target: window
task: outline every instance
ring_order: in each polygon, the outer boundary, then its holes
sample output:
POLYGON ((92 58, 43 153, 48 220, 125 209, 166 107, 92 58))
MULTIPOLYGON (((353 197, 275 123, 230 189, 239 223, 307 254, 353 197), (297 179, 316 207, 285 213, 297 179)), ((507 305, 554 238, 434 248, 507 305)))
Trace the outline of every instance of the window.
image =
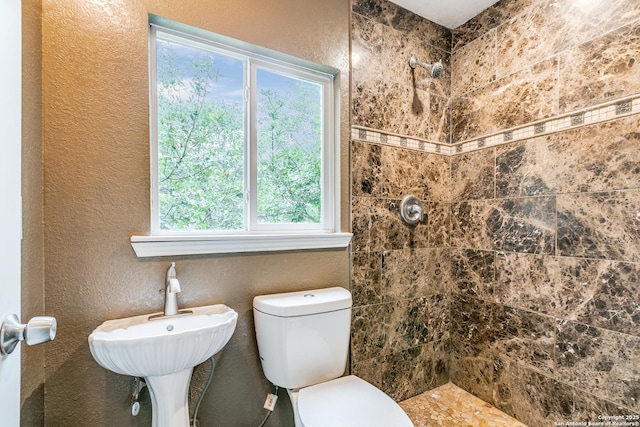
POLYGON ((133 236, 132 243, 139 256, 145 256, 346 246, 351 234, 337 232, 339 215, 334 96, 336 72, 324 67, 223 37, 202 32, 187 32, 152 24, 150 28, 151 194, 151 236, 133 236), (144 255, 153 245, 155 253, 144 255))

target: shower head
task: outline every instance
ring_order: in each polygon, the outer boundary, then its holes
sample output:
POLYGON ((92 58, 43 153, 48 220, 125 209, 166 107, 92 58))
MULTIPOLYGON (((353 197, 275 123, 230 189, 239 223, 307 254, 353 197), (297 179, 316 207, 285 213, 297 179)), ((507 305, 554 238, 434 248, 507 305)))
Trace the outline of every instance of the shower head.
POLYGON ((412 56, 409 61, 409 65, 413 70, 418 65, 428 70, 429 74, 434 78, 438 78, 441 74, 443 70, 443 64, 439 61, 435 63, 431 64, 425 63, 419 60, 414 56, 412 56))
POLYGON ((441 74, 444 68, 442 63, 439 61, 435 63, 433 63, 431 68, 430 73, 433 78, 438 78, 441 74))

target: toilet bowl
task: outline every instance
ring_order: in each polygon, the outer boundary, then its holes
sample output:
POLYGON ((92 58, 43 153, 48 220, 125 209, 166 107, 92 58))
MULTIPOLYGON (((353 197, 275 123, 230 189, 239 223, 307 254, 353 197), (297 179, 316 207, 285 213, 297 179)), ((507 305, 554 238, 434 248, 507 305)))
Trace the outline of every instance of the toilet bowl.
POLYGON ((259 354, 265 376, 275 385, 286 388, 292 403, 296 427, 413 427, 412 422, 396 402, 376 387, 354 375, 342 376, 345 370, 348 352, 352 301, 350 292, 340 287, 260 296, 254 297, 253 308, 259 354))
POLYGON ((362 426, 413 427, 412 423, 406 414, 395 401, 376 387, 354 375, 350 375, 319 384, 301 389, 298 393, 297 409, 299 418, 299 426, 312 427, 342 426, 347 427, 362 426))

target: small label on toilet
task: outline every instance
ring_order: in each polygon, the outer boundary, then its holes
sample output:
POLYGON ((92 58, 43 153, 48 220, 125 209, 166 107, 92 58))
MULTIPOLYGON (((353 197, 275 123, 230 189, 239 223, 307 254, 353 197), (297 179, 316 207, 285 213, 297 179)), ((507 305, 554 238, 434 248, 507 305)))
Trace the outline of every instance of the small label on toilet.
POLYGON ((268 394, 264 405, 264 408, 270 411, 273 411, 275 407, 278 397, 277 395, 273 394, 268 394))

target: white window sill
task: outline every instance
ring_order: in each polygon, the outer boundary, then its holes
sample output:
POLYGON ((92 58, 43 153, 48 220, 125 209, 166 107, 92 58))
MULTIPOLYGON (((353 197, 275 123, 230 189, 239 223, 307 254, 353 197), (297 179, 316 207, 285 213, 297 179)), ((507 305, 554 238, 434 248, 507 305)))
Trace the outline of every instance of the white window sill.
POLYGON ((131 244, 138 257, 146 257, 192 255, 227 253, 256 252, 301 250, 336 248, 346 248, 350 242, 352 233, 319 233, 297 234, 275 234, 217 235, 189 236, 131 236, 131 244))

